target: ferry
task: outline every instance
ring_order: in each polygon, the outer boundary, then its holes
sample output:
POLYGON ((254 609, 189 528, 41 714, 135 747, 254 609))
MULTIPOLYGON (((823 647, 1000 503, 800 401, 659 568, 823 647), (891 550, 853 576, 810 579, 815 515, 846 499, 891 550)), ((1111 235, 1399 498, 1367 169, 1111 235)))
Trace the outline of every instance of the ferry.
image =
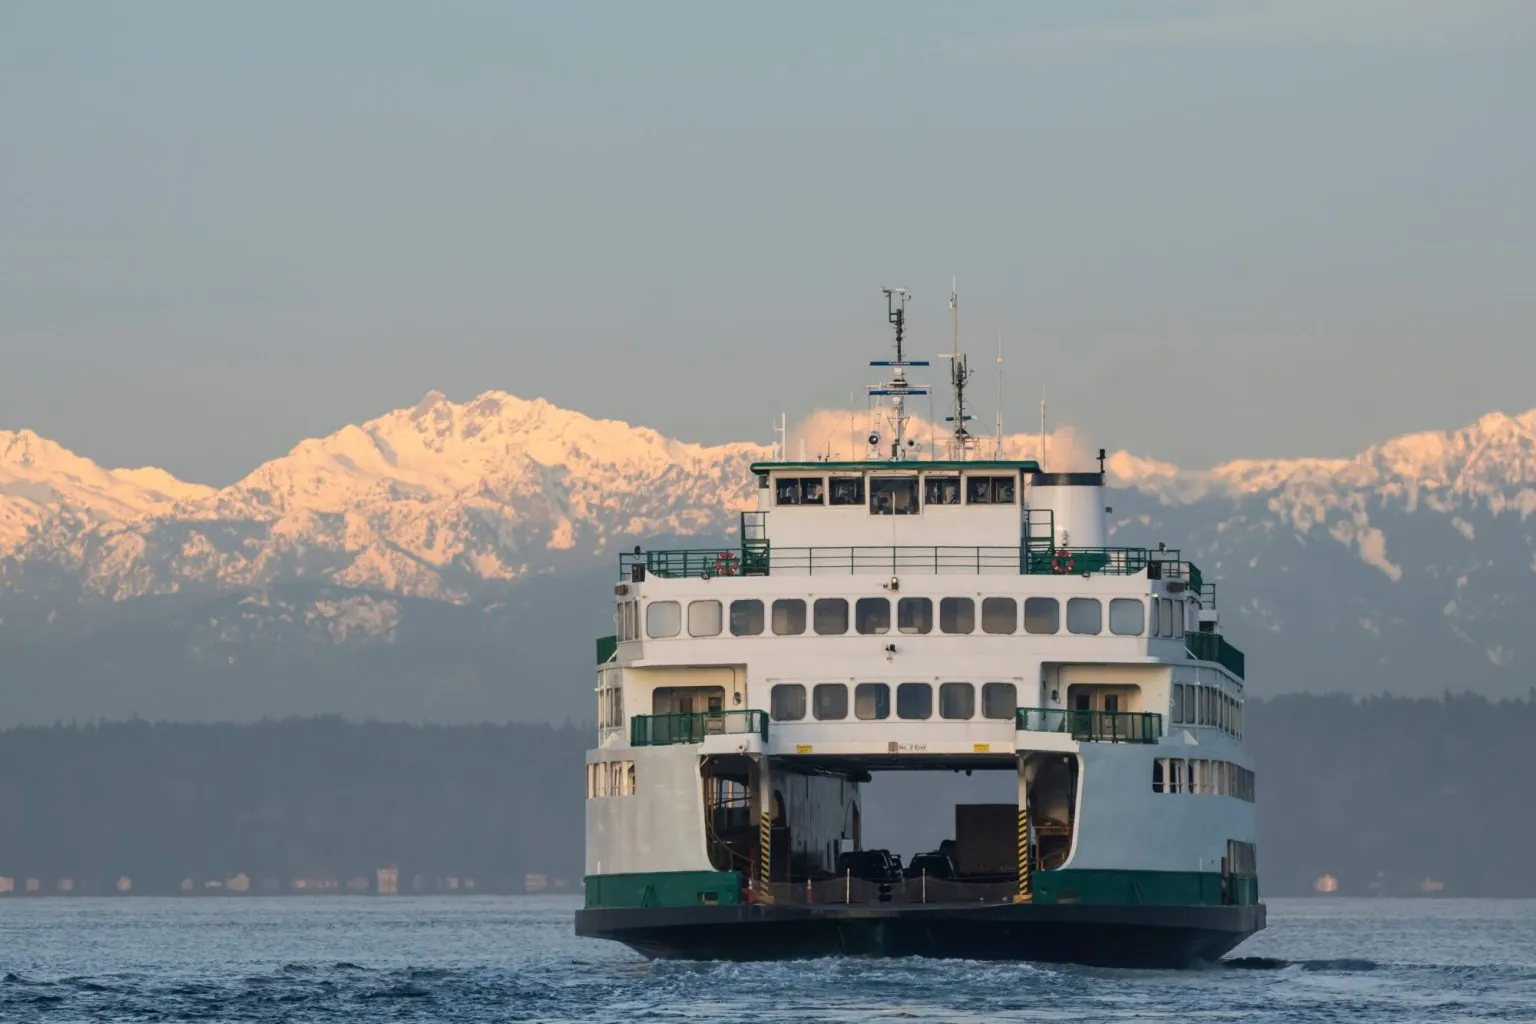
POLYGON ((1015 960, 1142 968, 1183 968, 1216 961, 1266 924, 1255 862, 1255 766, 1244 745, 1245 657, 1221 632, 1214 584, 1174 548, 1109 544, 1103 450, 1094 471, 1049 469, 1036 460, 1002 458, 1001 427, 990 448, 967 429, 966 364, 956 345, 949 358, 955 408, 943 445, 913 437, 907 402, 931 391, 908 376, 931 362, 907 357, 905 289, 884 289, 896 358, 878 360, 862 459, 789 459, 781 441, 770 460, 753 465, 756 508, 741 513, 735 547, 624 553, 613 593, 615 634, 597 640, 598 744, 586 754, 585 906, 575 914, 577 935, 619 941, 651 959, 754 960, 849 955, 1015 960), (1004 800, 944 807, 945 840, 910 859, 866 845, 862 798, 877 775, 899 771, 1003 773, 1004 800))

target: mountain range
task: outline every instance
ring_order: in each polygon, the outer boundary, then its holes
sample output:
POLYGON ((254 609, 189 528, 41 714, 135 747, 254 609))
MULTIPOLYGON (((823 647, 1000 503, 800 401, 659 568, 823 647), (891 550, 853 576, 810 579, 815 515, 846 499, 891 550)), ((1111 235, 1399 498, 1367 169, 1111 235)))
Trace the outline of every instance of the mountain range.
MULTIPOLYGON (((590 718, 591 638, 611 631, 608 598, 616 553, 635 544, 721 543, 753 496, 748 466, 771 449, 751 441, 708 446, 494 391, 459 404, 433 391, 418 404, 301 444, 223 489, 182 481, 159 468, 107 469, 27 430, 0 431, 0 723, 108 718, 235 719, 320 711, 413 721, 590 718)), ((1248 652, 1255 692, 1433 693, 1470 690, 1493 696, 1527 692, 1536 651, 1528 626, 1536 607, 1536 556, 1530 519, 1536 508, 1536 410, 1515 417, 1494 412, 1461 429, 1400 436, 1345 459, 1242 460, 1193 471, 1122 451, 1108 457, 1114 543, 1178 546, 1215 581, 1228 637, 1248 652)), ((811 452, 848 455, 848 414, 813 414, 787 440, 811 452)), ((1069 430, 1046 439, 1052 468, 1084 458, 1069 430)), ((1041 439, 1020 434, 1003 439, 1006 454, 1036 456, 1041 439)))

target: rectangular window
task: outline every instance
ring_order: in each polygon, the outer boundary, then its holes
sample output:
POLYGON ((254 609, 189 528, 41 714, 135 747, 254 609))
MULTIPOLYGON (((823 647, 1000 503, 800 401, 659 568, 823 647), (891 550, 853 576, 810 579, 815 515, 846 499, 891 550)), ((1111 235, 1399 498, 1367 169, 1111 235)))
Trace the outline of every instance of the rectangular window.
POLYGON ((813 626, 816 633, 822 635, 842 635, 847 632, 849 617, 847 601, 841 598, 823 598, 815 600, 813 607, 813 626))
POLYGON ((806 621, 806 608, 805 601, 801 599, 776 599, 772 606, 772 630, 775 635, 799 635, 805 631, 806 621))
POLYGON ((846 720, 848 709, 848 698, 846 685, 839 683, 824 683, 815 685, 813 692, 813 709, 816 720, 846 720))
POLYGON ((940 607, 940 631, 947 634, 971 634, 975 627, 975 609, 973 599, 964 597, 941 598, 940 607))
POLYGON ((1184 684, 1175 683, 1173 689, 1170 719, 1173 724, 1183 724, 1183 716, 1184 684))
POLYGON ((1159 602, 1161 606, 1161 636, 1170 637, 1174 635, 1174 625, 1173 602, 1168 598, 1162 598, 1159 602))
POLYGON ((931 599, 924 597, 899 598, 898 605, 898 631, 907 634, 926 634, 931 632, 933 623, 933 612, 931 599))
POLYGON ((983 717, 992 720, 1007 720, 1013 718, 1017 707, 1016 687, 1011 683, 992 682, 984 684, 982 690, 983 717))
POLYGON ((859 720, 886 720, 890 714, 890 691, 887 683, 860 683, 855 688, 855 715, 859 720))
POLYGON ((975 692, 973 684, 966 682, 950 682, 941 684, 939 695, 940 717, 953 720, 969 720, 975 716, 975 692))
POLYGON ((754 599, 734 600, 730 607, 730 622, 731 634, 739 636, 751 636, 760 635, 764 628, 764 610, 762 601, 754 599))
POLYGON ((650 601, 646 607, 646 627, 647 635, 654 638, 660 638, 677 636, 681 630, 681 605, 675 601, 650 601))
POLYGON ((1074 634, 1089 635, 1098 635, 1102 630, 1102 606, 1098 598, 1072 598, 1068 600, 1066 617, 1068 631, 1074 634))
POLYGON ((870 481, 870 513, 878 515, 914 515, 919 513, 918 488, 918 476, 872 477, 870 481))
POLYGON ((890 628, 890 603, 887 598, 858 598, 855 608, 855 623, 857 632, 865 635, 889 633, 890 628))
POLYGON ((960 505, 960 478, 956 476, 929 476, 925 478, 924 496, 926 505, 960 505))
POLYGON ((1026 632, 1033 634, 1056 634, 1060 627, 1060 611, 1058 599, 1051 597, 1032 597, 1026 599, 1024 605, 1024 624, 1026 632))
POLYGON ((839 477, 835 476, 830 478, 830 504, 834 506, 863 506, 865 499, 864 478, 860 476, 848 477, 839 477))
POLYGON ((981 477, 971 476, 966 479, 967 504, 1014 504, 1016 480, 1012 477, 981 477))
POLYGON ((798 721, 804 719, 806 712, 806 694, 804 685, 792 683, 774 684, 770 693, 771 717, 778 721, 798 721))
POLYGON ((1015 599, 1007 597, 988 597, 982 601, 982 630, 989 634, 1011 634, 1016 632, 1018 611, 1015 599))
POLYGON ((1171 608, 1173 619, 1173 636, 1176 638, 1182 638, 1185 631, 1184 626, 1185 610, 1186 606, 1183 601, 1172 602, 1171 608))
POLYGON ((932 689, 930 684, 924 683, 909 682, 900 684, 897 689, 897 714, 899 718, 910 720, 926 720, 932 716, 932 689))
POLYGON ((1144 632, 1145 606, 1140 599, 1124 598, 1115 598, 1110 600, 1109 615, 1110 632, 1116 635, 1139 636, 1144 632))
POLYGON ((775 497, 777 505, 821 505, 825 503, 825 483, 820 477, 802 478, 790 478, 780 477, 775 480, 775 497))
POLYGON ((1154 793, 1162 793, 1164 790, 1164 783, 1165 763, 1166 759, 1159 758, 1154 760, 1153 765, 1153 773, 1152 788, 1154 793))
POLYGON ((1148 636, 1157 636, 1161 635, 1161 624, 1162 620, 1160 612, 1160 605, 1159 601, 1156 597, 1152 597, 1149 602, 1150 618, 1148 632, 1148 636))
POLYGON ((722 606, 718 600, 701 600, 690 602, 688 609, 688 634, 695 637, 718 636, 722 630, 722 606))

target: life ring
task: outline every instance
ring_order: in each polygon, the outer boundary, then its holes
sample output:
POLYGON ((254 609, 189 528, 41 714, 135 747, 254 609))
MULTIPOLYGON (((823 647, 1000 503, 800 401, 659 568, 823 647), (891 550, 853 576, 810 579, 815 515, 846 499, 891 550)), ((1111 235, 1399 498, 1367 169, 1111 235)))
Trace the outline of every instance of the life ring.
POLYGON ((728 551, 719 553, 714 564, 715 574, 719 576, 732 576, 736 574, 737 555, 728 551))
POLYGON ((1075 561, 1069 550, 1064 548, 1056 550, 1051 563, 1053 573, 1060 575, 1072 574, 1075 567, 1075 561))

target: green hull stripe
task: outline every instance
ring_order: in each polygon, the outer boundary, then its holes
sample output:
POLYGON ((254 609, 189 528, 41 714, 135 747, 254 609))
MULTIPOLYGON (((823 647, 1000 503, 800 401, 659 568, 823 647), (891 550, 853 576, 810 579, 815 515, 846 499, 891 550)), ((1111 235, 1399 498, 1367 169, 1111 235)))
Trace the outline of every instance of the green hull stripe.
POLYGON ((666 907, 712 905, 734 905, 741 902, 742 878, 740 872, 685 871, 597 875, 585 877, 585 904, 588 909, 622 907, 666 907))
POLYGON ((1223 899, 1221 874, 1212 872, 1191 872, 1061 869, 1034 872, 1031 877, 1035 902, 1118 905, 1185 906, 1235 904, 1245 905, 1258 903, 1258 881, 1256 876, 1235 876, 1231 881, 1229 899, 1223 899))

